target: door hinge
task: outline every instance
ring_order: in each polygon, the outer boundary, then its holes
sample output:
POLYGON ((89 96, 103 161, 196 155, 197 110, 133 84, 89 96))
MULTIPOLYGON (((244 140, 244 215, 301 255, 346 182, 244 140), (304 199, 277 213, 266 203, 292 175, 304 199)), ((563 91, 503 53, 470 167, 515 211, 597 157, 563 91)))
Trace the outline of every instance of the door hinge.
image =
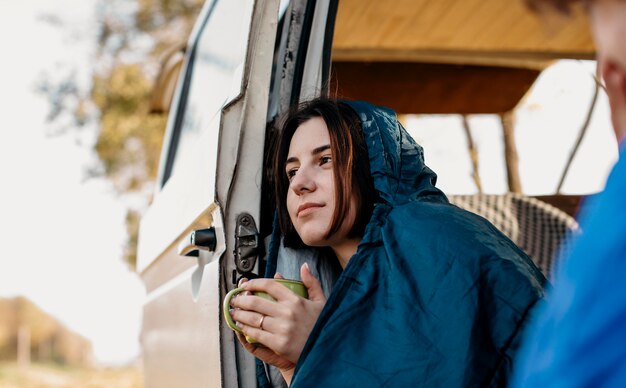
POLYGON ((235 233, 235 248, 233 253, 234 255, 236 268, 241 273, 250 272, 254 267, 261 248, 259 234, 253 217, 247 213, 242 213, 237 217, 235 233))

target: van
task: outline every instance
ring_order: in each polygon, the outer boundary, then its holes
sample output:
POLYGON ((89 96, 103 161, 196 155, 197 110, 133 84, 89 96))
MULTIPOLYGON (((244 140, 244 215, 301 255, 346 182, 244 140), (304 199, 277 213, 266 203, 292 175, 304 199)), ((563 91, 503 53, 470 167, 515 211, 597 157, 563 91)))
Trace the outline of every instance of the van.
POLYGON ((584 15, 577 12, 563 29, 548 30, 518 1, 484 0, 207 0, 185 47, 172 53, 163 63, 152 104, 169 112, 154 201, 141 220, 138 253, 138 270, 147 291, 141 337, 146 387, 192 387, 196 386, 251 387, 257 386, 255 360, 241 347, 221 316, 221 301, 242 275, 263 274, 264 238, 270 234, 275 204, 266 177, 269 145, 275 135, 274 123, 291 105, 324 93, 389 106, 401 114, 432 113, 491 113, 503 117, 507 155, 508 195, 464 195, 451 201, 486 216, 513 239, 534 258, 546 273, 565 233, 577 229, 574 217, 581 196, 556 195, 532 199, 520 193, 514 145, 506 119, 550 61, 561 58, 594 59, 594 50, 584 15), (541 215, 537 224, 527 225, 534 211, 541 215))

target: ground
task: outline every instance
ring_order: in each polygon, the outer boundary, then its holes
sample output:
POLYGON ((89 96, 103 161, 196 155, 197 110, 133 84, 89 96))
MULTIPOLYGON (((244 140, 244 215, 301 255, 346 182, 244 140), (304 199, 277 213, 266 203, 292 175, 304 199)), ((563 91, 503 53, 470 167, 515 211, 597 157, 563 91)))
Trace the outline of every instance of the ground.
POLYGON ((51 364, 32 364, 29 368, 21 369, 14 363, 5 363, 0 363, 0 388, 102 388, 106 387, 127 388, 138 388, 143 387, 143 377, 140 367, 104 368, 70 367, 51 364))

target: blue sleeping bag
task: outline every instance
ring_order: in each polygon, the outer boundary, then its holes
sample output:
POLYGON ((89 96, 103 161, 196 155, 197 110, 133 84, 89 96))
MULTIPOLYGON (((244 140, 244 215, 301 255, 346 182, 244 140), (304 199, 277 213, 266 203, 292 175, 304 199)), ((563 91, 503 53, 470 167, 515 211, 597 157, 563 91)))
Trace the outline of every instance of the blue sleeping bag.
MULTIPOLYGON (((422 149, 399 123, 393 111, 362 102, 348 102, 361 118, 375 187, 380 196, 357 252, 337 279, 296 366, 292 387, 469 387, 506 385, 521 336, 532 308, 543 295, 544 277, 524 252, 485 219, 451 205, 443 193, 435 187, 436 175, 424 163, 422 149)), ((278 250, 270 248, 266 276, 272 276, 277 266, 278 250)), ((278 240, 278 228, 274 232, 274 241, 278 240)))

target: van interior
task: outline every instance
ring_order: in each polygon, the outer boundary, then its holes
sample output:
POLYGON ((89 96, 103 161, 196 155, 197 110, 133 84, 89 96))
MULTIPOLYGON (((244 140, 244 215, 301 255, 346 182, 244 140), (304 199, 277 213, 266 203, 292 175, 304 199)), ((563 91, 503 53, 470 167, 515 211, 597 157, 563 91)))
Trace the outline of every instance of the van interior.
MULTIPOLYGON (((346 99, 367 101, 392 108, 401 115, 460 115, 466 139, 467 153, 472 161, 475 190, 472 194, 449 196, 452 203, 484 216, 509 236, 532 257, 546 275, 551 275, 552 261, 560 249, 568 249, 565 236, 578 231, 574 218, 579 210, 583 195, 566 195, 559 191, 572 161, 565 168, 557 192, 532 197, 525 195, 521 184, 513 116, 515 110, 537 80, 542 71, 558 59, 593 60, 595 52, 584 11, 578 8, 569 18, 546 10, 534 15, 521 1, 477 0, 417 0, 364 2, 357 0, 341 0, 338 6, 333 36, 331 74, 327 93, 346 99), (505 193, 485 194, 481 187, 476 150, 467 118, 471 115, 494 115, 500 123, 507 185, 505 193)), ((581 139, 589 120, 586 125, 581 124, 581 139)), ((566 143, 553 147, 569 147, 566 143)), ((571 154, 572 160, 576 151, 576 145, 571 154)), ((553 161, 548 154, 547 163, 553 161)))

